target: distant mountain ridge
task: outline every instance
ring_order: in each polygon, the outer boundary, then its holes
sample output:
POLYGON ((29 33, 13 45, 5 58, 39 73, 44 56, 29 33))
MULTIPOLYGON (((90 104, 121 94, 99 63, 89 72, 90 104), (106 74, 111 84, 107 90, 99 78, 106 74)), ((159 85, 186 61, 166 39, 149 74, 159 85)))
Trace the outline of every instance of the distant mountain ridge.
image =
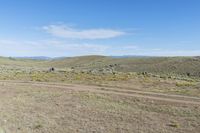
POLYGON ((26 59, 39 60, 50 60, 54 58, 43 56, 34 56, 32 57, 14 57, 12 58, 22 59, 26 59))
MULTIPOLYGON (((62 59, 67 58, 69 57, 55 57, 41 56, 29 56, 31 57, 27 56, 23 56, 25 57, 12 57, 10 58, 24 59, 40 60, 51 60, 54 59, 52 60, 58 59, 62 59)), ((151 57, 153 56, 144 56, 140 55, 142 56, 138 55, 122 55, 118 56, 116 55, 114 56, 107 56, 105 57, 119 58, 140 58, 151 57)))

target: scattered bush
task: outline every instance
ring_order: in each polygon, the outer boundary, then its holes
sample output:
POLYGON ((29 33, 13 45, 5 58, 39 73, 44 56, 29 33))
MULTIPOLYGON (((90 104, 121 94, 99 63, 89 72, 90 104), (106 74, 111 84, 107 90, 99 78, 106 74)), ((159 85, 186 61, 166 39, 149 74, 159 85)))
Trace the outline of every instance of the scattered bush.
POLYGON ((190 86, 195 86, 195 83, 194 82, 182 81, 178 81, 176 84, 177 87, 181 87, 185 86, 189 87, 190 86))

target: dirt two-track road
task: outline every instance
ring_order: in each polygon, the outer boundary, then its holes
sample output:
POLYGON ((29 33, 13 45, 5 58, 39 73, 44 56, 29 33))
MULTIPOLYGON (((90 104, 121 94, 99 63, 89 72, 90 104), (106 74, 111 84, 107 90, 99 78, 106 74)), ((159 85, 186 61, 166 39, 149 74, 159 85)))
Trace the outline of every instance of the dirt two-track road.
POLYGON ((70 84, 58 83, 36 82, 10 81, 0 81, 0 133, 57 133, 86 132, 84 133, 93 132, 120 132, 118 133, 125 132, 146 132, 150 133, 161 132, 186 132, 200 133, 200 98, 196 97, 176 95, 141 91, 107 87, 70 84))

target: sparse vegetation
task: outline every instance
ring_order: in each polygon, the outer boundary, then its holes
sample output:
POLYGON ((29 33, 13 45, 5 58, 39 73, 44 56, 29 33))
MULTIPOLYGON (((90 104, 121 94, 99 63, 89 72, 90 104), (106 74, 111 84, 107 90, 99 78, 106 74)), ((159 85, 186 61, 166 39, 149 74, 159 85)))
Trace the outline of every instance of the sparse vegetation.
POLYGON ((176 86, 181 87, 185 86, 189 87, 190 86, 195 86, 195 83, 194 82, 182 81, 178 81, 176 84, 176 86))
POLYGON ((186 62, 190 62, 192 58, 176 57, 178 58, 138 58, 118 59, 109 57, 97 56, 87 56, 85 57, 79 57, 54 60, 34 60, 6 58, 0 58, 0 106, 1 110, 0 117, 0 124, 5 131, 12 131, 22 133, 33 131, 34 132, 82 132, 86 131, 81 127, 86 127, 88 132, 135 132, 136 130, 139 132, 154 132, 199 132, 200 114, 199 110, 200 94, 200 83, 198 75, 198 69, 195 68, 198 63, 195 59, 196 65, 190 66, 190 70, 184 66, 186 62))

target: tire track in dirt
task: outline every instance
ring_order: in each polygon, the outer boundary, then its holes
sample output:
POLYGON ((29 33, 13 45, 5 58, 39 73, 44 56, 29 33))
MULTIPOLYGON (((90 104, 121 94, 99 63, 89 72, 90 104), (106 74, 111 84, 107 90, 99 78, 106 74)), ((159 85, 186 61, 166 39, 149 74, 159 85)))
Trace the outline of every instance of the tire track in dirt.
POLYGON ((200 98, 197 97, 185 96, 171 94, 167 94, 151 92, 147 92, 135 90, 131 90, 115 88, 111 87, 103 87, 86 85, 74 84, 53 83, 51 82, 41 82, 23 81, 0 81, 2 83, 16 84, 17 85, 30 86, 44 87, 61 89, 65 89, 77 91, 86 91, 95 93, 112 94, 118 95, 129 96, 139 98, 143 98, 153 100, 163 101, 175 103, 186 104, 191 104, 200 105, 200 98))

